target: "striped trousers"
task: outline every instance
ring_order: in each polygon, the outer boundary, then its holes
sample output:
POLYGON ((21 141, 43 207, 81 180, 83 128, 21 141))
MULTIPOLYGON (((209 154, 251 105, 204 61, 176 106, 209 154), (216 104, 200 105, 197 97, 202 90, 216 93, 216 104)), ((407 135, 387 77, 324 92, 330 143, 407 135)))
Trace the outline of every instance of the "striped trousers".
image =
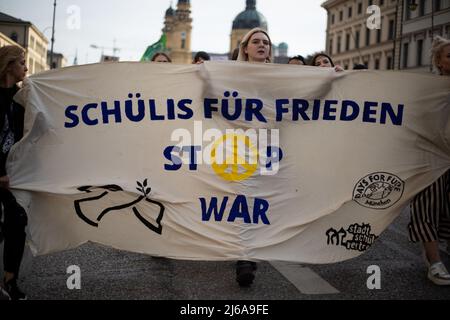
POLYGON ((410 204, 411 221, 408 225, 409 237, 410 241, 415 242, 426 242, 442 240, 450 240, 450 170, 446 170, 448 171, 431 185, 422 191, 414 197, 410 204))

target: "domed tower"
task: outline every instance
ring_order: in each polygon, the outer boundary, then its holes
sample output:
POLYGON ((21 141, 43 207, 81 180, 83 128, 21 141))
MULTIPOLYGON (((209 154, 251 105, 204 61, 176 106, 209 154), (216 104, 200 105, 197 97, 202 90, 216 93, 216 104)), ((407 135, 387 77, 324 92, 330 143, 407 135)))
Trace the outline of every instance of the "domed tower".
POLYGON ((166 34, 167 40, 167 47, 169 55, 174 63, 182 63, 187 64, 191 63, 192 58, 191 55, 191 41, 192 19, 190 16, 190 0, 178 0, 176 11, 171 7, 166 10, 164 27, 162 31, 166 34))
POLYGON ((281 42, 278 46, 278 56, 283 57, 287 57, 288 55, 288 44, 284 42, 281 42))
POLYGON ((246 9, 242 12, 234 19, 232 29, 230 43, 230 52, 232 52, 235 48, 239 47, 242 39, 248 31, 256 27, 262 28, 267 31, 268 30, 267 21, 265 17, 261 13, 256 10, 256 0, 246 0, 246 9))

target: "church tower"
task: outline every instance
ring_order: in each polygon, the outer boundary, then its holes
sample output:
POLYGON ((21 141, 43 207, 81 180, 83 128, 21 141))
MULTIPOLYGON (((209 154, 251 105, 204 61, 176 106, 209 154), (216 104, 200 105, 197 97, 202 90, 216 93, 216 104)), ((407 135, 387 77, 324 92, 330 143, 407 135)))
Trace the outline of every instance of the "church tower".
POLYGON ((246 9, 242 12, 235 18, 233 22, 230 43, 230 52, 233 52, 234 49, 239 47, 242 39, 248 31, 256 27, 258 27, 268 31, 267 20, 261 13, 256 10, 256 0, 246 0, 246 9))
POLYGON ((171 7, 166 11, 163 31, 166 35, 167 39, 167 43, 166 43, 169 55, 174 63, 190 64, 192 62, 191 41, 192 19, 190 15, 190 0, 178 0, 176 11, 171 7))

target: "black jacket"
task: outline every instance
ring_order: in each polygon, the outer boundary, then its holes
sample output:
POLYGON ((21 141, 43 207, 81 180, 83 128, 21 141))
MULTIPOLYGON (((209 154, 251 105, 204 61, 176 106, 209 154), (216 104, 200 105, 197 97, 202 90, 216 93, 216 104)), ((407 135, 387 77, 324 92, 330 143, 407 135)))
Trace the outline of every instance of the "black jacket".
MULTIPOLYGON (((0 88, 0 136, 4 129, 5 117, 8 117, 9 129, 13 134, 14 138, 14 143, 18 142, 22 138, 23 134, 24 120, 24 108, 19 104, 13 101, 13 97, 19 89, 16 85, 12 88, 0 88)), ((5 166, 9 150, 10 149, 5 147, 5 139, 0 140, 0 176, 7 175, 5 166)))

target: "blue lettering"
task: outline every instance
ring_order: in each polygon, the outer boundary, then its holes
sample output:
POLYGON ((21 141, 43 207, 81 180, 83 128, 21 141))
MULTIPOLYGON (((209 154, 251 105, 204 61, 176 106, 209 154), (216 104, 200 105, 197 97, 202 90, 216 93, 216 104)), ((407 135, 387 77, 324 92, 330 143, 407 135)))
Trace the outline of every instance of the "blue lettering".
POLYGON ((166 118, 162 115, 158 115, 156 112, 156 107, 155 100, 151 99, 149 100, 150 112, 150 119, 153 120, 160 121, 158 120, 163 120, 166 118))
POLYGON ((254 206, 253 211, 253 224, 257 224, 260 216, 262 222, 267 225, 271 225, 266 215, 268 209, 269 209, 269 202, 263 199, 255 198, 254 206))
POLYGON ((332 105, 336 104, 339 102, 335 100, 325 100, 324 109, 323 120, 328 120, 332 121, 336 120, 334 113, 336 113, 336 108, 332 108, 332 105))
POLYGON ((267 122, 267 121, 261 112, 260 112, 263 107, 263 103, 261 100, 257 99, 248 99, 246 100, 245 119, 247 121, 252 121, 254 115, 260 122, 267 122))
POLYGON ((178 108, 182 111, 186 113, 184 114, 182 114, 178 113, 178 117, 181 119, 191 119, 193 116, 194 115, 192 109, 186 106, 192 104, 192 100, 188 99, 183 99, 178 102, 178 108))
POLYGON ((349 100, 345 100, 342 102, 342 106, 340 120, 343 121, 352 121, 356 119, 358 117, 359 113, 359 107, 357 103, 353 101, 349 100), (348 114, 349 108, 352 110, 350 114, 348 114))
POLYGON ((398 105, 398 109, 397 114, 395 113, 391 104, 387 103, 382 103, 382 105, 380 123, 385 124, 386 122, 386 114, 389 113, 389 115, 390 119, 393 124, 398 126, 402 125, 403 113, 404 105, 398 105))
POLYGON ((219 108, 211 106, 217 104, 218 104, 218 99, 210 99, 206 98, 204 101, 204 115, 206 119, 208 119, 212 118, 212 111, 217 112, 219 108))
POLYGON ((199 198, 201 204, 202 216, 202 221, 209 221, 211 217, 211 215, 214 211, 214 215, 215 221, 222 221, 222 219, 228 199, 228 197, 224 197, 223 201, 222 201, 220 209, 218 209, 217 204, 218 199, 216 197, 212 197, 209 205, 207 209, 206 199, 204 198, 199 198))
POLYGON ((189 169, 192 171, 198 170, 197 169, 197 152, 201 151, 202 146, 183 146, 182 149, 183 152, 188 152, 190 157, 189 169))
POLYGON ((182 166, 182 162, 180 158, 173 154, 171 153, 174 152, 180 152, 180 148, 176 146, 168 146, 164 151, 163 153, 166 159, 172 162, 172 164, 164 164, 164 169, 168 171, 175 171, 179 170, 182 166))
POLYGON ((306 110, 307 110, 309 106, 308 101, 307 101, 303 99, 294 99, 293 102, 293 116, 292 120, 294 121, 298 121, 299 117, 299 113, 300 114, 303 120, 306 121, 310 120, 308 115, 306 114, 306 110))
POLYGON ((377 102, 365 102, 364 106, 363 117, 363 122, 367 122, 374 123, 376 122, 376 118, 371 118, 371 115, 376 115, 376 110, 370 109, 373 107, 377 107, 377 102))
POLYGON ((132 100, 126 100, 125 103, 125 113, 127 117, 130 121, 136 122, 140 122, 145 116, 145 108, 144 101, 140 99, 138 101, 138 114, 136 115, 133 114, 133 105, 132 100))
POLYGON ((97 103, 92 103, 84 106, 82 110, 82 118, 83 122, 87 125, 96 125, 98 124, 98 120, 97 119, 91 120, 88 115, 88 111, 91 109, 96 109, 98 105, 97 103))
POLYGON ((282 159, 283 158, 283 154, 282 149, 276 146, 268 146, 266 152, 268 160, 265 166, 268 169, 272 167, 272 161, 276 162, 274 163, 279 163, 282 159))
POLYGON ((283 113, 288 113, 290 109, 282 107, 285 106, 283 105, 289 104, 289 99, 277 99, 276 102, 276 121, 278 122, 282 121, 283 117, 283 113))
POLYGON ((71 128, 75 127, 79 124, 79 120, 78 116, 74 113, 73 112, 77 111, 78 107, 79 106, 73 105, 66 107, 65 114, 66 118, 68 118, 73 121, 72 122, 68 122, 66 121, 64 125, 66 129, 67 128, 71 128))
POLYGON ((117 123, 122 123, 120 105, 120 101, 114 101, 114 108, 112 109, 108 109, 108 107, 107 102, 103 101, 101 103, 103 120, 104 125, 109 123, 109 118, 107 118, 111 115, 114 116, 116 124, 117 123))
POLYGON ((243 218, 245 223, 251 223, 251 220, 249 214, 248 205, 245 196, 241 195, 240 195, 238 196, 237 196, 234 202, 230 211, 230 214, 227 221, 230 222, 234 222, 236 218, 243 218))
POLYGON ((318 120, 320 115, 320 100, 316 99, 314 100, 313 109, 313 113, 312 120, 318 120))

